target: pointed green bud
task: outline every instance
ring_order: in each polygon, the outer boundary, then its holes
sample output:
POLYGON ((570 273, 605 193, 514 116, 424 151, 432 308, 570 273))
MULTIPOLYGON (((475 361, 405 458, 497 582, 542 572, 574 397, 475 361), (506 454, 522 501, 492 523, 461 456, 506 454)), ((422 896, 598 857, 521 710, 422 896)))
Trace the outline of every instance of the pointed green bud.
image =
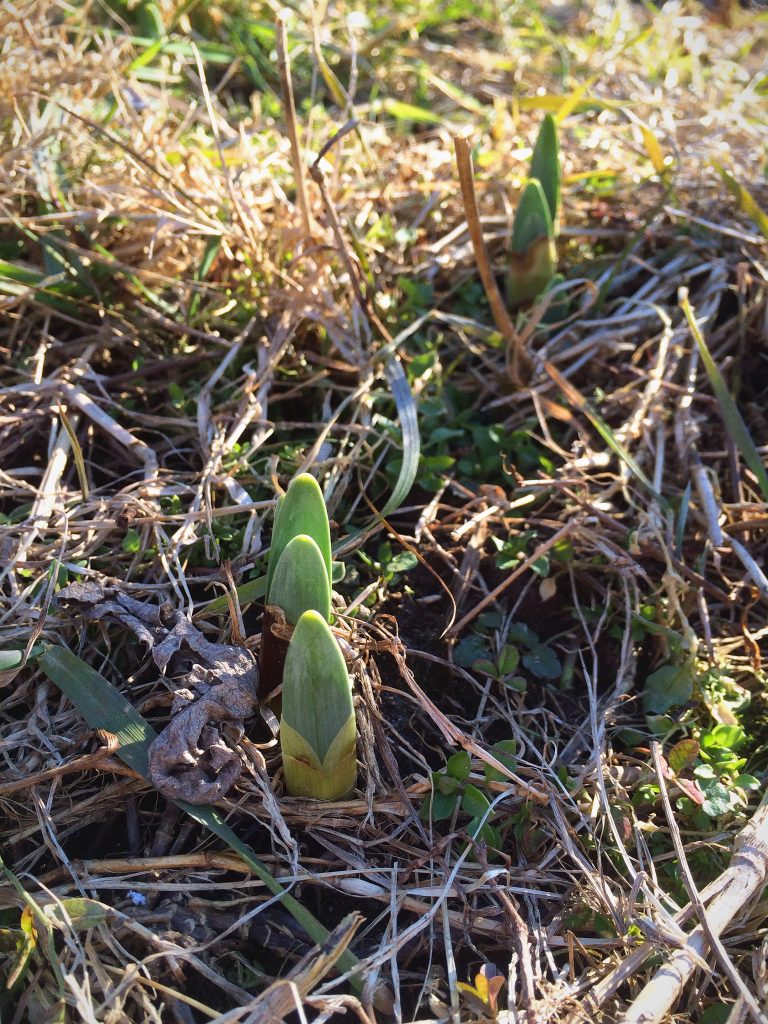
POLYGON ((553 225, 557 225, 561 190, 561 172, 556 119, 549 113, 543 120, 532 155, 529 178, 539 180, 546 198, 553 225))
POLYGON ((540 182, 536 179, 530 179, 526 184, 514 216, 511 245, 512 253, 523 255, 534 242, 543 237, 554 240, 554 232, 552 218, 546 196, 540 182))
POLYGON ((279 558, 271 583, 269 603, 282 609, 289 624, 296 625, 304 612, 313 609, 320 613, 327 622, 331 616, 331 587, 327 573, 325 560, 316 542, 309 536, 300 534, 289 541, 279 558))
POLYGON ((287 792, 291 795, 323 800, 341 799, 353 789, 356 778, 356 728, 350 682, 343 655, 325 619, 316 611, 305 611, 299 620, 290 642, 284 668, 280 738, 287 792))
POLYGON ((268 566, 266 598, 267 604, 272 604, 271 585, 280 557, 290 540, 301 534, 311 537, 318 547, 325 563, 329 584, 331 579, 331 551, 330 532, 327 512, 321 490, 316 480, 310 474, 301 474, 291 482, 285 494, 279 501, 275 518, 268 566))
POLYGON ((510 306, 514 307, 537 297, 548 285, 556 271, 557 255, 554 239, 554 230, 547 200, 539 180, 531 179, 526 185, 514 218, 507 284, 507 299, 510 306))

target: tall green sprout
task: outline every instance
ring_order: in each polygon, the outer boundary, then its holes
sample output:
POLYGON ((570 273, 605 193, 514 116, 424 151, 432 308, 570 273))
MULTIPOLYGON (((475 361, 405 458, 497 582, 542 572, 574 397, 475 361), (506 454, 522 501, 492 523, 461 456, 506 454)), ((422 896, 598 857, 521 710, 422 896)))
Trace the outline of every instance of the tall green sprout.
POLYGON ((561 173, 556 123, 552 115, 547 115, 542 124, 531 159, 530 173, 514 216, 507 282, 507 296, 510 306, 517 306, 534 299, 546 289, 555 276, 557 261, 555 241, 558 225, 561 188, 561 173))
POLYGON ((306 473, 294 479, 277 506, 267 577, 267 592, 260 657, 260 696, 265 697, 282 685, 281 701, 273 701, 273 709, 280 714, 280 738, 287 792, 291 795, 323 800, 338 799, 353 789, 356 777, 356 730, 349 676, 341 650, 328 625, 331 618, 331 545, 327 511, 318 483, 306 473))

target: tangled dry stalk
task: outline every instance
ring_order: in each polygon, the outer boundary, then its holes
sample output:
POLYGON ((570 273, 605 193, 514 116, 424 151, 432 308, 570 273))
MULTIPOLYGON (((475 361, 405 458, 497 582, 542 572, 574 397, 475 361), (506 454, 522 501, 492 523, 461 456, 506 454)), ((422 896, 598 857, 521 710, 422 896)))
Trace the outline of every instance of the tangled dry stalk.
POLYGON ((0 180, 0 648, 34 655, 0 675, 1 939, 8 1021, 256 1022, 300 1012, 304 1019, 578 1021, 765 1020, 768 1013, 767 812, 757 793, 704 830, 680 821, 681 789, 647 729, 642 700, 646 677, 673 652, 725 684, 671 713, 728 723, 733 694, 752 695, 756 765, 765 772, 766 500, 724 425, 680 305, 682 289, 763 457, 766 453, 766 238, 732 200, 710 161, 722 162, 764 208, 766 22, 751 14, 723 27, 700 6, 560 5, 541 13, 479 2, 447 19, 437 4, 351 17, 343 5, 285 18, 266 4, 250 21, 236 3, 160 12, 172 37, 152 53, 125 21, 131 9, 33 3, 4 7, 0 180), (168 721, 174 686, 126 631, 86 623, 58 594, 67 581, 106 583, 153 609, 167 601, 215 643, 258 646, 258 605, 237 590, 262 572, 277 485, 310 466, 322 482, 346 569, 344 634, 355 664, 361 771, 356 799, 322 807, 283 797, 278 749, 268 723, 255 718, 235 748, 242 776, 216 808, 282 884, 331 931, 320 950, 238 858, 125 764, 110 733, 95 732, 35 664, 39 644, 63 644, 99 671, 158 729, 168 721), (562 126, 566 206, 561 249, 569 311, 558 325, 513 324, 526 341, 527 386, 512 386, 508 353, 484 303, 453 155, 454 138, 472 132, 478 217, 495 271, 502 268, 510 204, 541 109, 572 101, 562 126), (461 660, 456 644, 476 636, 499 658, 520 622, 538 630, 565 666, 559 679, 512 689, 461 660), (447 757, 462 749, 472 757, 468 783, 488 794, 484 821, 503 829, 502 850, 467 841, 465 815, 438 821, 423 813, 447 757), (405 369, 418 409, 425 460, 410 503, 384 522, 373 515, 389 498, 403 452, 385 367, 394 354, 405 369), (524 533, 532 539, 512 568, 497 567, 497 547, 524 533), (496 964, 505 984, 497 1002, 474 978, 481 964, 496 964), (420 560, 408 573, 387 571, 384 540, 420 560), (335 969, 349 947, 363 964, 362 988, 335 969), (477 462, 484 437, 502 438, 489 469, 477 462), (515 766, 499 756, 498 740, 516 741, 515 766), (655 175, 647 130, 668 162, 655 175))

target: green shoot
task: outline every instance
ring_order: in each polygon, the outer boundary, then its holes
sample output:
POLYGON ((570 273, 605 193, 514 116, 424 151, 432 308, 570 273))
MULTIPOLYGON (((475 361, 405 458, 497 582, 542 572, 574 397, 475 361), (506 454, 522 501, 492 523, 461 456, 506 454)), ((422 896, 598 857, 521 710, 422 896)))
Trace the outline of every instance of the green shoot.
POLYGON ((316 611, 306 611, 299 620, 290 642, 284 668, 280 737, 286 786, 289 795, 321 800, 342 799, 354 788, 356 777, 356 727, 349 676, 344 658, 326 620, 316 611))
POLYGON ((272 604, 271 585, 280 557, 288 543, 295 537, 301 534, 311 537, 317 545, 324 560, 329 582, 331 578, 331 547, 328 517, 322 493, 316 480, 310 474, 301 474, 291 482, 285 494, 279 501, 274 523, 267 577, 267 604, 272 604))
POLYGON ((329 622, 331 615, 331 586, 323 556, 316 542, 304 533, 289 540, 280 557, 275 570, 270 589, 270 604, 280 607, 283 611, 287 622, 292 625, 296 625, 304 611, 315 609, 329 622))
POLYGON ((561 189, 561 173, 559 147, 556 122, 552 114, 547 114, 544 119, 532 155, 529 177, 538 181, 545 195, 556 235, 557 228, 561 189))

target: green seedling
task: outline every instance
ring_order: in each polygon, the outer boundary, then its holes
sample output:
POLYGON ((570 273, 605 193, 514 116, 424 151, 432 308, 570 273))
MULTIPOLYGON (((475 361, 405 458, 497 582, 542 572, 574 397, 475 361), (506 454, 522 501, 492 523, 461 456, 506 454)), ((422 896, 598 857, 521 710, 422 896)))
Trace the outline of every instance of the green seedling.
POLYGON ((290 640, 284 669, 280 738, 286 787, 289 795, 320 800, 343 799, 354 787, 357 773, 356 752, 356 727, 349 676, 344 658, 326 620, 317 611, 311 610, 302 614, 290 640))
POLYGON ((561 185, 561 174, 556 124, 552 115, 546 115, 533 151, 529 176, 514 218, 510 251, 510 263, 507 281, 507 295, 510 306, 517 306, 534 299, 551 284, 556 274, 557 256, 555 241, 558 232, 561 185))
POLYGON ((322 493, 316 480, 310 474, 301 474, 291 482, 286 492, 279 501, 275 518, 267 575, 267 604, 271 603, 271 585, 282 553, 291 540, 299 535, 305 535, 313 539, 323 556, 329 581, 331 577, 331 566, 332 560, 329 521, 322 493))
MULTIPOLYGON (((455 814, 461 813, 469 816, 470 821, 462 828, 470 838, 482 841, 492 850, 502 848, 502 838, 500 829, 490 824, 486 815, 491 805, 487 794, 492 794, 491 783, 504 781, 505 777, 497 770, 487 765, 483 765, 483 780, 476 785, 469 781, 472 768, 471 756, 463 749, 449 757, 445 768, 441 771, 432 773, 432 791, 424 800, 421 810, 422 820, 435 822, 452 819, 455 814)), ((502 740, 493 745, 491 752, 498 761, 512 771, 517 767, 515 740, 502 740)))
POLYGON ((552 115, 547 115, 544 119, 532 154, 529 177, 539 182, 545 194, 555 234, 557 234, 559 226, 559 212, 561 193, 561 178, 560 155, 556 121, 552 115))
POLYGON ((327 622, 331 617, 331 586, 323 556, 317 544, 309 535, 301 534, 289 540, 279 559, 271 584, 269 601, 271 605, 282 609, 287 623, 295 626, 304 612, 308 610, 317 610, 327 622))
MULTIPOLYGON (((259 697, 263 700, 281 686, 290 633, 287 627, 296 625, 304 611, 315 610, 328 622, 331 617, 331 593, 332 565, 329 521, 322 493, 316 480, 308 474, 301 474, 293 480, 279 502, 276 513, 267 572, 265 609, 260 657, 259 697)), ((279 707, 275 705, 274 710, 279 714, 279 707)))

